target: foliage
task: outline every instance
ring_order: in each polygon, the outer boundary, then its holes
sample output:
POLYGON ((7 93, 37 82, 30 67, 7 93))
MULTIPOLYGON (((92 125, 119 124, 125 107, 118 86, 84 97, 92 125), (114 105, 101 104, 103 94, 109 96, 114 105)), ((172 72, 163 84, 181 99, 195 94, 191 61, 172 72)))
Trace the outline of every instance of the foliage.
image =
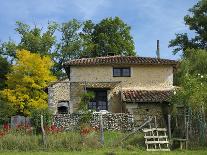
POLYGON ((200 0, 199 2, 190 9, 189 8, 190 15, 186 15, 184 18, 185 24, 188 25, 188 26, 190 30, 195 32, 193 38, 189 38, 188 34, 186 33, 180 34, 176 34, 176 38, 175 39, 170 41, 169 47, 175 47, 173 51, 174 55, 175 54, 179 51, 183 51, 183 56, 189 56, 186 54, 190 54, 185 52, 188 48, 193 49, 191 48, 198 49, 207 49, 207 1, 205 0, 200 0))
POLYGON ((7 60, 2 57, 1 56, 0 54, 0 90, 6 87, 6 82, 5 84, 6 80, 6 75, 9 71, 10 69, 10 65, 7 61, 7 60))
POLYGON ((134 43, 132 38, 130 34, 130 27, 126 24, 119 18, 115 17, 116 18, 108 18, 104 19, 99 23, 95 24, 89 20, 82 23, 74 19, 70 20, 67 22, 60 24, 53 22, 48 23, 47 28, 42 28, 35 25, 33 28, 29 25, 19 21, 16 22, 16 28, 15 30, 20 38, 20 42, 16 43, 16 42, 10 39, 6 42, 0 43, 0 54, 7 58, 10 64, 14 64, 16 57, 16 52, 19 50, 27 50, 33 53, 37 53, 43 56, 50 56, 53 61, 54 65, 52 68, 53 74, 60 78, 64 77, 65 73, 63 70, 63 64, 67 61, 72 59, 84 57, 88 57, 105 56, 111 53, 122 55, 135 55, 134 48, 134 43))
POLYGON ((10 119, 9 118, 16 113, 16 111, 15 106, 14 108, 11 104, 7 103, 1 99, 1 96, 0 98, 0 124, 4 122, 9 122, 10 119))
POLYGON ((136 55, 135 51, 134 50, 134 43, 132 38, 130 34, 130 27, 122 21, 119 17, 115 17, 114 19, 112 18, 107 18, 102 20, 97 24, 93 24, 90 20, 85 22, 84 24, 83 31, 81 34, 81 36, 83 40, 84 46, 83 57, 107 56, 108 54, 112 53, 115 55, 121 55, 132 56, 136 55))
POLYGON ((191 107, 195 110, 200 110, 201 107, 207 109, 207 52, 203 50, 187 50, 186 52, 190 53, 188 57, 183 59, 181 62, 180 67, 178 71, 180 76, 179 77, 179 83, 181 87, 176 92, 176 93, 172 99, 172 103, 176 104, 180 104, 191 107))
POLYGON ((82 93, 81 100, 81 101, 79 105, 79 109, 81 112, 80 122, 82 125, 85 124, 89 123, 90 119, 91 121, 92 115, 92 111, 88 110, 88 103, 95 97, 93 92, 88 92, 83 94, 82 93))
POLYGON ((34 28, 32 28, 28 25, 22 22, 18 21, 16 23, 16 32, 19 34, 20 38, 20 43, 16 44, 14 41, 10 40, 1 44, 1 53, 6 56, 13 60, 16 58, 16 54, 17 50, 27 50, 31 52, 32 53, 37 53, 43 56, 48 55, 50 55, 52 52, 52 48, 56 41, 55 38, 54 34, 57 28, 57 23, 53 22, 49 23, 47 27, 47 29, 43 34, 42 32, 42 28, 36 26, 36 24, 34 28))
POLYGON ((32 126, 36 128, 35 129, 39 132, 41 128, 41 115, 43 115, 43 123, 45 127, 51 126, 52 122, 52 112, 48 109, 43 109, 39 110, 41 109, 35 109, 37 110, 32 110, 31 114, 31 118, 30 116, 31 120, 32 126))
POLYGON ((42 57, 38 54, 30 53, 29 51, 23 50, 22 51, 18 51, 17 54, 16 64, 12 66, 11 71, 7 76, 8 80, 7 82, 8 88, 7 88, 0 92, 3 97, 4 101, 5 101, 12 104, 12 106, 16 108, 18 114, 22 114, 26 116, 29 115, 32 109, 45 109, 47 106, 47 95, 45 91, 44 93, 44 90, 50 82, 55 80, 55 77, 51 75, 50 68, 51 68, 53 64, 50 59, 50 58, 46 56, 42 57))
POLYGON ((75 19, 73 19, 69 21, 58 26, 58 30, 59 30, 61 36, 61 40, 58 42, 56 42, 56 47, 53 57, 55 64, 53 68, 54 75, 55 74, 57 77, 61 77, 65 75, 63 71, 62 70, 62 65, 68 60, 74 59, 75 58, 79 58, 82 46, 81 42, 82 42, 80 37, 79 32, 81 29, 81 23, 75 19))

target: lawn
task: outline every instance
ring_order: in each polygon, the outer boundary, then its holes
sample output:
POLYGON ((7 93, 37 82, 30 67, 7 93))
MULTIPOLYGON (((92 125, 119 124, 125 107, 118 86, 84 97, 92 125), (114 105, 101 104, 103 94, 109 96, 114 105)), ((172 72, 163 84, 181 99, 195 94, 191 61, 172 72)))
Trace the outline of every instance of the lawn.
POLYGON ((0 154, 5 155, 137 155, 135 154, 140 155, 196 155, 205 155, 207 154, 207 150, 188 151, 179 151, 161 152, 149 152, 137 150, 138 151, 133 151, 119 150, 115 151, 99 150, 92 150, 94 151, 90 151, 72 152, 0 152, 0 154))

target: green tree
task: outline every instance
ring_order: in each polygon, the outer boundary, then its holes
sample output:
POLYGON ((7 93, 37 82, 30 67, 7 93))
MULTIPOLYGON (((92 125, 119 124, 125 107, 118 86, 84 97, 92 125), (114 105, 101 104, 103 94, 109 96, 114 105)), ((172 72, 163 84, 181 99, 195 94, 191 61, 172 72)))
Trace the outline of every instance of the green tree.
POLYGON ((203 50, 186 50, 189 56, 183 59, 180 65, 179 72, 180 76, 179 77, 180 85, 180 89, 177 90, 175 95, 174 96, 172 102, 178 104, 182 104, 186 106, 191 107, 195 110, 200 110, 202 106, 203 107, 207 110, 207 51, 203 50))
POLYGON ((10 65, 5 58, 4 58, 0 56, 0 90, 4 88, 5 88, 6 84, 5 81, 6 83, 6 75, 9 71, 10 69, 10 65))
POLYGON ((59 77, 63 76, 65 75, 62 69, 63 69, 63 63, 67 61, 72 59, 79 58, 80 56, 81 51, 82 47, 82 41, 79 34, 79 31, 81 31, 81 23, 75 19, 73 19, 69 21, 60 25, 58 29, 61 34, 61 37, 60 42, 57 43, 54 55, 54 60, 55 64, 53 69, 56 76, 59 77))
POLYGON ((86 21, 84 24, 83 31, 81 34, 82 39, 84 44, 83 48, 85 49, 85 54, 83 51, 83 56, 86 57, 106 56, 110 53, 117 55, 133 56, 137 54, 135 53, 134 48, 134 44, 132 36, 130 34, 130 27, 122 21, 119 17, 115 17, 113 20, 113 18, 109 18, 103 19, 100 23, 96 24, 93 24, 92 21, 86 21))
POLYGON ((42 30, 43 29, 36 26, 33 28, 30 27, 30 26, 19 21, 17 21, 16 24, 16 31, 20 37, 20 42, 18 43, 16 43, 10 39, 8 42, 5 42, 1 44, 0 49, 0 53, 3 55, 7 56, 8 59, 12 61, 16 58, 16 51, 24 49, 29 51, 33 53, 37 53, 43 56, 47 55, 51 55, 53 53, 52 49, 54 46, 56 42, 56 38, 54 34, 57 28, 57 23, 53 22, 49 23, 47 27, 47 29, 43 34, 42 30))
POLYGON ((7 76, 8 80, 7 81, 7 86, 4 90, 0 91, 0 95, 6 103, 11 104, 11 106, 16 108, 17 109, 16 113, 26 115, 24 116, 30 115, 31 110, 34 109, 45 109, 47 106, 47 99, 48 95, 47 94, 44 90, 48 85, 48 84, 53 81, 57 79, 52 75, 50 70, 53 64, 49 57, 47 56, 41 57, 39 54, 31 53, 30 52, 25 50, 21 50, 16 53, 17 60, 15 58, 16 64, 12 66, 11 71, 7 76))
POLYGON ((177 34, 176 33, 176 38, 170 41, 169 47, 176 47, 173 49, 173 53, 175 54, 179 51, 183 51, 183 56, 188 56, 186 52, 185 51, 190 48, 190 49, 194 48, 195 49, 202 49, 206 50, 207 48, 207 2, 206 0, 202 0, 200 1, 190 9, 189 8, 190 15, 186 15, 184 18, 185 23, 189 28, 191 31, 195 32, 195 33, 194 37, 190 38, 187 33, 177 34))
POLYGON ((13 104, 10 104, 4 101, 1 97, 0 95, 0 124, 3 122, 9 122, 11 116, 16 114, 16 110, 14 106, 11 105, 13 104))
POLYGON ((50 56, 54 63, 52 70, 54 75, 60 78, 66 75, 63 70, 63 63, 69 60, 77 58, 86 57, 106 56, 110 53, 117 55, 135 55, 133 39, 130 34, 130 27, 126 24, 119 18, 115 17, 116 18, 108 18, 104 19, 99 23, 95 24, 89 20, 82 23, 74 19, 62 24, 58 24, 54 22, 49 23, 45 31, 41 28, 37 26, 32 27, 24 23, 17 21, 16 24, 16 31, 20 38, 20 42, 16 43, 10 39, 8 42, 4 42, 0 44, 0 54, 7 58, 12 65, 16 57, 16 51, 25 49, 33 53, 37 53, 43 56, 50 56))

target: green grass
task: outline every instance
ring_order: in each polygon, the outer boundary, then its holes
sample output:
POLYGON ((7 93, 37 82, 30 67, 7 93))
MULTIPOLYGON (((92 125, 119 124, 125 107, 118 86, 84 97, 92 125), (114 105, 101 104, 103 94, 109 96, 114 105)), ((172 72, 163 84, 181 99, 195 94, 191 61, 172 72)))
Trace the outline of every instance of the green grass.
POLYGON ((114 151, 110 150, 92 150, 94 151, 89 151, 71 152, 0 152, 0 154, 5 155, 196 155, 205 155, 207 154, 207 150, 188 151, 179 151, 161 152, 149 152, 137 150, 136 151, 118 150, 114 151))

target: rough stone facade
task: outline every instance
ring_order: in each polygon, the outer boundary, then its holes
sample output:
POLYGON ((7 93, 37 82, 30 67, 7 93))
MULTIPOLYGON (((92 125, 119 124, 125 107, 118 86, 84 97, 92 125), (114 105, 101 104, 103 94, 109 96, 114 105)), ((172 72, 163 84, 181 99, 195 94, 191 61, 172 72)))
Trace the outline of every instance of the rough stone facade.
MULTIPOLYGON (((49 107, 53 112, 55 115, 57 112, 57 106, 59 102, 64 101, 68 101, 69 103, 70 97, 70 86, 69 79, 65 79, 60 81, 59 81, 51 84, 48 88, 48 105, 49 107)), ((70 107, 70 106, 69 104, 69 109, 72 110, 70 107)))
POLYGON ((140 104, 134 103, 126 103, 122 102, 122 91, 125 90, 171 90, 174 88, 173 83, 173 65, 123 65, 108 65, 74 66, 70 66, 68 75, 70 80, 66 80, 70 83, 65 83, 55 84, 49 87, 49 105, 54 111, 56 114, 57 105, 59 100, 68 100, 70 105, 70 113, 77 112, 81 99, 81 95, 85 92, 87 88, 103 88, 107 89, 108 112, 119 113, 129 112, 135 116, 135 120, 141 123, 149 115, 153 115, 159 117, 163 116, 162 108, 161 103, 155 103, 157 104, 149 103, 140 104), (113 77, 113 67, 131 67, 131 77, 113 77))
POLYGON ((95 65, 93 66, 71 66, 70 69, 70 81, 73 82, 82 82, 86 81, 89 82, 116 82, 120 81, 123 89, 133 89, 153 90, 172 89, 173 87, 173 66, 167 65, 163 66, 163 65, 158 66, 150 65, 135 65, 129 66, 123 65, 115 66, 109 65, 101 66, 95 65), (113 67, 131 67, 131 77, 113 77, 113 67))
POLYGON ((108 99, 107 97, 108 103, 108 109, 109 111, 119 113, 117 112, 122 112, 122 107, 120 93, 120 82, 71 82, 70 85, 70 101, 71 109, 73 109, 72 113, 73 112, 77 112, 79 107, 79 104, 81 100, 81 95, 85 92, 87 88, 103 88, 108 89, 107 92, 108 99))
MULTIPOLYGON (((103 121, 103 126, 105 130, 110 130, 127 131, 132 131, 134 128, 134 122, 133 115, 129 114, 119 113, 108 113, 102 115, 103 121)), ((53 124, 60 128, 63 128, 67 130, 73 130, 79 128, 79 126, 80 114, 72 113, 74 114, 58 115, 54 115, 53 122, 53 124)), ((90 122, 93 128, 99 128, 100 122, 100 117, 98 113, 92 115, 94 116, 90 122)))
POLYGON ((157 123, 160 126, 165 126, 166 120, 165 116, 167 116, 168 106, 167 104, 159 103, 140 103, 136 104, 127 104, 126 109, 127 107, 128 112, 129 112, 134 115, 134 121, 136 122, 136 126, 140 126, 142 123, 148 119, 149 119, 149 116, 154 117, 156 117, 157 123))

